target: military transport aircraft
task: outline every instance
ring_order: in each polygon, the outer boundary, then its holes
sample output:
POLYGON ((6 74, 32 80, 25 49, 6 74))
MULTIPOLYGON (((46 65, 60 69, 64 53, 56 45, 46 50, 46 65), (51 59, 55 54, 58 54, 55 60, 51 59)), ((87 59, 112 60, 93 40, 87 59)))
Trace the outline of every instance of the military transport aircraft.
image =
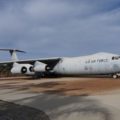
POLYGON ((5 51, 9 51, 11 54, 11 61, 8 61, 0 62, 0 65, 12 65, 11 69, 11 73, 14 74, 21 74, 30 75, 34 75, 37 73, 44 76, 48 74, 51 74, 65 76, 71 76, 88 75, 110 75, 114 78, 118 78, 120 75, 120 56, 116 54, 114 54, 102 52, 86 56, 74 57, 67 57, 49 58, 32 59, 24 60, 19 60, 17 57, 16 52, 25 52, 15 49, 0 49, 1 50, 5 51))

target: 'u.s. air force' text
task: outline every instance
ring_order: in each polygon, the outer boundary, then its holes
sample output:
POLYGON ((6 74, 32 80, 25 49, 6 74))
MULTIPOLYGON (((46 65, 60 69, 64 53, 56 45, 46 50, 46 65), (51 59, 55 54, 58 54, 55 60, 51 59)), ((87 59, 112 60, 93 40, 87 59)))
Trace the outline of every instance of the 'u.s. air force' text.
POLYGON ((86 64, 93 63, 97 63, 108 62, 108 59, 99 59, 95 60, 89 60, 85 61, 86 64))

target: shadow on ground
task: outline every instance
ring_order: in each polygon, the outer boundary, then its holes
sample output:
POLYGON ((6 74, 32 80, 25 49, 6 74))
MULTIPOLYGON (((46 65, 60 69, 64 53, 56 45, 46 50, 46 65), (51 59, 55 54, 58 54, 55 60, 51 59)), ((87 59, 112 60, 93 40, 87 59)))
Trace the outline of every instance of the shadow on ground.
POLYGON ((56 95, 46 94, 42 94, 44 95, 39 95, 35 97, 31 97, 23 99, 18 100, 13 102, 21 103, 32 107, 38 108, 36 109, 41 109, 46 112, 49 116, 51 120, 64 120, 62 119, 69 120, 79 120, 77 119, 86 120, 99 120, 97 119, 104 120, 112 120, 112 116, 109 110, 106 108, 100 103, 96 100, 90 99, 83 96, 64 96, 56 95))
POLYGON ((21 105, 18 105, 16 104, 3 101, 0 101, 0 120, 50 120, 48 116, 42 111, 38 110, 34 108, 29 107, 21 105))

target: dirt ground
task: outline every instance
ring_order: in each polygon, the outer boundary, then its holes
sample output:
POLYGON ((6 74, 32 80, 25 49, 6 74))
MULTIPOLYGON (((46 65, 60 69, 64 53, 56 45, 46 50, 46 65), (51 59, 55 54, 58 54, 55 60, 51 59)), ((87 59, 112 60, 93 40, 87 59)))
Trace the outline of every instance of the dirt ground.
POLYGON ((60 94, 74 96, 78 95, 86 96, 96 94, 105 94, 112 91, 120 89, 120 79, 104 78, 56 78, 40 79, 34 80, 30 78, 24 77, 12 77, 8 78, 0 78, 0 89, 6 88, 9 89, 15 89, 19 91, 24 91, 36 93, 43 93, 56 94, 60 94))

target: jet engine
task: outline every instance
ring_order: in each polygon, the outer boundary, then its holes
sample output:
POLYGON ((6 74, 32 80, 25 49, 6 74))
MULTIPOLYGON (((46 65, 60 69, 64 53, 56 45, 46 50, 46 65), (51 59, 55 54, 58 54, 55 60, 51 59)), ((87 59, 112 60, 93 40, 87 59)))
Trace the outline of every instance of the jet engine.
POLYGON ((37 72, 49 72, 51 70, 49 66, 41 62, 37 61, 36 61, 34 65, 34 71, 37 72))
POLYGON ((32 75, 34 74, 33 67, 31 64, 24 64, 14 63, 12 68, 11 71, 12 74, 19 74, 32 75))

